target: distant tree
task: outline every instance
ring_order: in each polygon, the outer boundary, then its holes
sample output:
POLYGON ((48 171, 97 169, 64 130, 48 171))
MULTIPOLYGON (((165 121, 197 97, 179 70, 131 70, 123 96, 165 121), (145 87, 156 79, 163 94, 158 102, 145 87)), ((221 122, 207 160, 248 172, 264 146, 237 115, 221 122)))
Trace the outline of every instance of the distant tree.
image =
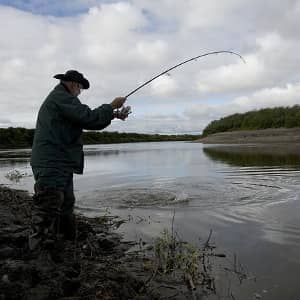
MULTIPOLYGON (((185 141, 194 140, 200 138, 200 135, 169 135, 147 134, 130 133, 108 132, 87 131, 83 133, 84 144, 101 144, 118 143, 141 142, 166 141, 185 141)), ((31 147, 33 142, 34 133, 34 129, 16 128, 8 127, 10 128, 0 128, 0 147, 31 147)))
POLYGON ((239 130, 251 130, 271 128, 275 128, 286 127, 286 128, 299 127, 300 125, 300 105, 295 105, 291 107, 283 107, 267 108, 259 110, 251 111, 241 114, 235 114, 216 120, 212 121, 203 131, 203 137, 214 133, 221 132, 239 130))

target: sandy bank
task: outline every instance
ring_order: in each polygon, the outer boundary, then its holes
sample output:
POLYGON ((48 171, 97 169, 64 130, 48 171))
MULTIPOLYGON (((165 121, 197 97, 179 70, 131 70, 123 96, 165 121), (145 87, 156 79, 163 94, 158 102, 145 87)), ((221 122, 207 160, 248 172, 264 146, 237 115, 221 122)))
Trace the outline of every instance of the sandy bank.
POLYGON ((300 146, 300 127, 288 129, 286 128, 271 129, 255 130, 243 131, 239 131, 225 132, 213 134, 195 141, 206 144, 242 144, 259 143, 263 143, 286 144, 284 143, 299 144, 300 146))

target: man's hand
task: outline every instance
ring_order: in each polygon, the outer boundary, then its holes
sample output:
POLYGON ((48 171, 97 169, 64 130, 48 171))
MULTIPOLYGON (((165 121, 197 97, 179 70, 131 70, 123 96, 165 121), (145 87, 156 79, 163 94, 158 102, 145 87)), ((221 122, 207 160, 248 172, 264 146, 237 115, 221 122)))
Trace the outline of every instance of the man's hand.
POLYGON ((118 109, 122 107, 125 102, 127 98, 123 97, 116 97, 111 103, 111 105, 113 109, 114 111, 114 109, 118 109))
POLYGON ((129 106, 125 107, 121 107, 123 108, 120 110, 115 110, 113 114, 114 114, 114 118, 116 118, 120 119, 124 121, 128 116, 131 112, 131 107, 129 106))

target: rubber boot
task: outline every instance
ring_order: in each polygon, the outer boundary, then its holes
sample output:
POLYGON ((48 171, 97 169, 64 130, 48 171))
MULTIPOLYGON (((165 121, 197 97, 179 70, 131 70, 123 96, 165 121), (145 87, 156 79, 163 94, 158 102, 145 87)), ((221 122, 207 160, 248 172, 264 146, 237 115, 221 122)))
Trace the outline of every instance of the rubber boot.
POLYGON ((31 224, 31 232, 29 236, 29 249, 34 250, 43 247, 44 242, 46 247, 50 246, 52 242, 50 241, 54 241, 59 231, 60 223, 60 214, 61 208, 64 198, 63 192, 57 190, 51 189, 46 189, 48 190, 38 191, 33 197, 32 215, 31 224))
POLYGON ((73 214, 66 215, 62 215, 60 219, 60 232, 66 240, 74 241, 76 237, 77 232, 76 219, 75 215, 72 213, 73 214))

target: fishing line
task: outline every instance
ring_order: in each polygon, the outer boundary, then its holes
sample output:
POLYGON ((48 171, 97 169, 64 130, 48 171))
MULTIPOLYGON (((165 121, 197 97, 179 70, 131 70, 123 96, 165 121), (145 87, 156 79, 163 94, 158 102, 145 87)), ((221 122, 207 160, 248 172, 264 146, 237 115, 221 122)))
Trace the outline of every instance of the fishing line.
POLYGON ((164 71, 147 81, 142 84, 125 96, 125 98, 127 98, 135 93, 143 87, 147 85, 154 80, 161 76, 178 67, 182 65, 197 59, 200 58, 210 55, 214 55, 222 53, 225 53, 238 56, 244 63, 246 63, 243 57, 239 54, 232 51, 213 51, 215 52, 210 52, 202 54, 192 58, 186 60, 164 71))

